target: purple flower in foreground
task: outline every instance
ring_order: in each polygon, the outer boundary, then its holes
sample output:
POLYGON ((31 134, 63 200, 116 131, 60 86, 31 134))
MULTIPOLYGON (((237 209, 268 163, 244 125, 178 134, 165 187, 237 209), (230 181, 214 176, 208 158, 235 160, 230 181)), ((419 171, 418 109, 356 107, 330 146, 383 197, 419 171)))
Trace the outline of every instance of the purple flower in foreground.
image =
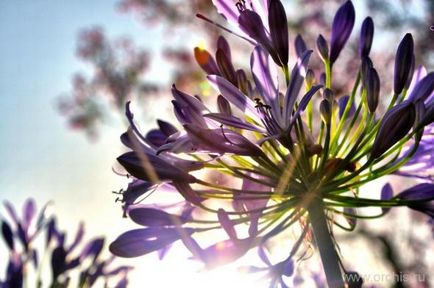
MULTIPOLYGON (((389 208, 399 206, 406 206, 430 214, 429 198, 410 200, 422 187, 393 198, 387 190, 381 199, 364 198, 354 193, 366 183, 396 171, 411 159, 424 137, 423 132, 432 117, 430 110, 434 106, 430 96, 433 79, 429 75, 416 84, 409 98, 395 96, 389 99, 385 96, 380 100, 380 80, 372 62, 366 55, 372 38, 369 26, 361 35, 365 51, 357 79, 348 79, 354 86, 351 94, 334 90, 332 84, 333 66, 349 37, 354 26, 355 12, 351 1, 345 2, 334 17, 329 52, 320 37, 318 48, 324 60, 323 85, 313 85, 319 82, 309 68, 309 59, 314 56, 299 37, 296 43, 299 58, 288 68, 285 62, 288 43, 285 15, 281 3, 276 0, 269 1, 267 9, 258 9, 258 1, 241 1, 234 5, 231 1, 215 0, 218 11, 240 27, 249 38, 240 37, 253 45, 250 60, 250 73, 235 68, 230 59, 234 58, 226 41, 220 38, 214 60, 209 52, 196 51, 196 60, 207 74, 207 79, 218 93, 214 98, 216 112, 199 95, 189 95, 172 86, 174 114, 179 126, 166 124, 170 129, 159 128, 143 134, 138 130, 128 103, 125 111, 131 127, 120 139, 130 150, 117 159, 131 176, 134 184, 151 183, 138 193, 125 194, 124 209, 133 221, 144 227, 125 232, 110 245, 111 252, 122 257, 134 257, 157 251, 164 253, 170 245, 179 240, 190 252, 208 268, 229 263, 243 256, 251 249, 258 249, 266 268, 272 287, 285 284, 281 276, 291 276, 294 266, 293 259, 307 232, 313 233, 312 245, 319 250, 328 285, 332 287, 342 287, 351 283, 346 280, 331 228, 337 213, 349 218, 350 230, 355 228, 358 218, 364 217, 355 210, 367 207, 389 208), (275 236, 284 234, 295 223, 301 223, 305 229, 288 257, 274 265, 264 254, 264 249, 275 236), (160 187, 168 187, 179 198, 172 203, 138 204, 140 195, 148 195, 160 187), (224 230, 225 237, 206 247, 200 243, 198 234, 218 229, 224 230), (377 105, 389 100, 389 104, 384 115, 376 115, 377 105), (406 144, 411 146, 403 158, 400 151, 406 144), (312 101, 319 91, 322 98, 312 101), (216 177, 210 180, 204 175, 216 177)), ((405 71, 413 69, 400 63, 405 71)), ((411 82, 403 79, 405 88, 411 82)), ((164 197, 158 192, 151 197, 164 197)))

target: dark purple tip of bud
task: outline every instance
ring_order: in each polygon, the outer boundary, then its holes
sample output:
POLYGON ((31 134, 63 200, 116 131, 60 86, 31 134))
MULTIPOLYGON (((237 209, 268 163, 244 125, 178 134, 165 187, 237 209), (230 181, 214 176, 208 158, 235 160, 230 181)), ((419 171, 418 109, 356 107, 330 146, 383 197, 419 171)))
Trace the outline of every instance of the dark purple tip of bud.
POLYGON ((221 49, 224 53, 229 62, 230 60, 231 62, 231 52, 230 47, 227 41, 223 36, 219 36, 218 40, 217 41, 217 49, 221 49))
POLYGON ((413 59, 414 47, 414 43, 412 35, 409 33, 407 33, 402 40, 399 45, 396 54, 395 58, 394 81, 394 92, 397 96, 402 92, 407 82, 410 75, 411 68, 413 59))
POLYGON ((345 45, 352 31, 354 25, 355 19, 355 12, 354 7, 351 1, 347 1, 340 7, 335 15, 333 22, 331 35, 330 48, 330 61, 332 65, 337 59, 341 51, 345 45))
POLYGON ((286 15, 285 10, 280 0, 269 0, 269 14, 268 19, 270 31, 271 40, 281 62, 282 66, 287 66, 289 49, 288 30, 287 18, 286 15))
POLYGON ((2 221, 2 234, 3 238, 7 245, 10 250, 14 250, 14 245, 13 234, 12 230, 7 222, 2 221))
POLYGON ((427 75, 416 84, 412 92, 409 97, 409 100, 413 102, 420 101, 425 101, 434 91, 434 72, 431 72, 427 75))
POLYGON ((217 103, 219 112, 223 114, 231 115, 232 114, 231 111, 230 103, 221 95, 219 95, 217 99, 217 103))
POLYGON ((216 58, 217 64, 221 73, 221 75, 234 85, 236 86, 237 85, 237 81, 234 67, 227 57, 224 51, 220 49, 218 49, 216 53, 216 58))
POLYGON ((327 124, 331 122, 332 108, 331 101, 330 103, 327 99, 323 99, 320 104, 320 111, 322 120, 327 124))
POLYGON ((414 103, 406 101, 397 105, 388 111, 386 113, 381 121, 380 126, 375 138, 373 146, 372 146, 370 158, 375 159, 379 157, 390 148, 405 136, 408 135, 407 134, 414 125, 416 115, 414 103))
POLYGON ((308 51, 306 44, 304 40, 300 34, 298 34, 295 39, 294 42, 294 44, 296 52, 297 57, 300 58, 307 49, 308 51))
POLYGON ((361 58, 369 56, 372 44, 374 32, 374 25, 373 21, 371 17, 366 17, 362 24, 360 39, 359 44, 359 54, 361 58))
POLYGON ((379 100, 380 86, 380 79, 377 72, 375 68, 374 68, 369 69, 369 70, 366 82, 367 86, 366 85, 367 95, 367 99, 368 107, 371 113, 374 113, 378 105, 379 100))
POLYGON ((329 51, 328 44, 324 37, 320 34, 318 37, 316 42, 319 55, 324 62, 328 60, 329 58, 329 51))
POLYGON ((178 132, 177 128, 170 123, 159 119, 158 118, 157 123, 159 127, 159 128, 163 134, 167 137, 171 136, 171 135, 176 133, 178 132))

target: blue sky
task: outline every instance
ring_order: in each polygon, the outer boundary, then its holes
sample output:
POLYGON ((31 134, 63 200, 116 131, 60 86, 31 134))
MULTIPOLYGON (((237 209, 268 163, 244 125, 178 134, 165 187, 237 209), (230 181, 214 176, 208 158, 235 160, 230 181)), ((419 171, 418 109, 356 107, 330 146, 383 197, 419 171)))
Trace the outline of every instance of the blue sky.
POLYGON ((126 34, 131 36, 140 43, 144 44, 145 34, 143 26, 130 15, 122 14, 115 10, 115 1, 100 0, 96 1, 0 1, 0 106, 2 113, 0 124, 1 149, 0 180, 2 190, 0 200, 7 199, 19 206, 29 196, 34 197, 40 206, 50 199, 55 201, 55 211, 67 226, 92 216, 95 221, 89 221, 89 226, 96 229, 95 233, 104 233, 104 229, 93 223, 99 223, 111 213, 119 213, 118 207, 111 203, 114 198, 109 192, 121 187, 122 180, 112 174, 111 167, 120 148, 118 137, 121 131, 115 127, 108 128, 96 144, 91 144, 82 134, 73 132, 68 129, 64 119, 57 112, 55 108, 56 98, 62 93, 70 91, 71 75, 77 71, 86 71, 87 67, 75 57, 76 37, 80 29, 100 24, 111 38, 126 34), (87 214, 96 203, 100 203, 99 213, 87 214), (76 213, 79 205, 80 217, 74 217, 74 221, 63 220, 76 213))

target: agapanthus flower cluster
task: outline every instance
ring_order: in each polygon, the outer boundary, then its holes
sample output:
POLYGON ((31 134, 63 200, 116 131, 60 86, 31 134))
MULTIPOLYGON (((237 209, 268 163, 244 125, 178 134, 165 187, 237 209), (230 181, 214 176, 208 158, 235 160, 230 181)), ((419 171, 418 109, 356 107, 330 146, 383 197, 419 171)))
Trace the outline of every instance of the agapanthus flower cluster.
MULTIPOLYGON (((415 67, 414 42, 411 34, 406 34, 397 47, 392 91, 382 91, 376 64, 369 57, 374 35, 374 23, 369 17, 364 20, 359 35, 359 68, 357 73, 346 75, 353 88, 345 94, 336 94, 333 88, 333 68, 339 65, 339 58, 354 28, 355 11, 351 1, 344 2, 335 15, 330 38, 319 35, 316 45, 317 53, 324 65, 323 73, 317 76, 309 67, 309 60, 316 55, 297 37, 294 44, 298 57, 290 60, 287 20, 283 4, 278 0, 237 2, 217 0, 213 2, 225 19, 239 27, 240 32, 227 31, 252 44, 249 71, 234 67, 230 46, 224 37, 218 39, 215 57, 205 49, 195 48, 195 58, 218 94, 214 99, 215 108, 209 108, 199 95, 191 95, 172 87, 174 113, 179 123, 175 125, 159 119, 158 128, 142 135, 135 122, 129 103, 125 107, 130 126, 121 137, 121 142, 131 150, 118 157, 118 161, 133 179, 121 198, 125 214, 144 228, 129 231, 119 236, 109 247, 113 254, 124 257, 135 257, 166 248, 179 239, 194 256, 210 268, 236 260, 256 248, 265 265, 269 275, 272 287, 287 287, 283 278, 293 275, 296 254, 303 254, 303 244, 309 241, 318 249, 329 287, 343 287, 347 284, 344 275, 355 273, 346 270, 337 250, 332 228, 333 224, 351 232, 355 227, 357 218, 380 218, 390 207, 407 206, 433 217, 434 184, 428 183, 420 184, 394 196, 389 191, 380 198, 365 198, 358 195, 364 184, 395 172, 414 159, 420 145, 425 140, 424 129, 434 121, 434 102, 431 95, 434 89, 434 71, 417 80, 409 93, 415 67), (293 245, 280 244, 289 251, 281 262, 272 263, 266 255, 268 243, 295 226, 299 227, 299 236, 293 245), (204 249, 197 240, 199 234, 220 228, 226 232, 228 238, 204 249), (184 201, 175 205, 158 205, 158 193, 180 193, 184 201), (356 211, 366 207, 382 207, 380 214, 367 216, 356 211), (154 192, 150 197, 157 200, 150 205, 140 204, 140 199, 154 192), (385 105, 385 113, 379 113, 379 105, 385 105), (214 174, 214 182, 202 175, 214 174)), ((199 15, 205 21, 216 23, 204 16, 199 15)))
POLYGON ((5 206, 8 216, 1 219, 2 235, 9 257, 2 256, 2 263, 7 264, 5 273, 0 280, 0 288, 18 288, 27 286, 34 287, 71 287, 72 283, 80 287, 94 287, 94 283, 111 283, 112 287, 126 287, 128 282, 127 275, 132 268, 131 266, 112 266, 114 256, 106 257, 102 256, 105 240, 103 236, 83 243, 84 233, 84 223, 80 223, 78 229, 71 239, 67 241, 67 234, 56 226, 56 218, 48 213, 49 203, 38 212, 34 199, 28 199, 23 206, 22 216, 20 217, 11 203, 5 202, 5 206))

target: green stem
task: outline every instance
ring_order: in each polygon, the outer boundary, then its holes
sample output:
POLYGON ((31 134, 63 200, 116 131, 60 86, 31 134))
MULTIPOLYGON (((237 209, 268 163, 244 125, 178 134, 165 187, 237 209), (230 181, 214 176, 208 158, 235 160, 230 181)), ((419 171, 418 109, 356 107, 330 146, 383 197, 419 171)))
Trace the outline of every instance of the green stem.
POLYGON ((345 287, 345 284, 340 266, 340 261, 333 242, 329 229, 324 209, 324 204, 322 199, 315 197, 308 206, 308 211, 317 247, 318 247, 328 285, 331 288, 341 288, 345 287))

